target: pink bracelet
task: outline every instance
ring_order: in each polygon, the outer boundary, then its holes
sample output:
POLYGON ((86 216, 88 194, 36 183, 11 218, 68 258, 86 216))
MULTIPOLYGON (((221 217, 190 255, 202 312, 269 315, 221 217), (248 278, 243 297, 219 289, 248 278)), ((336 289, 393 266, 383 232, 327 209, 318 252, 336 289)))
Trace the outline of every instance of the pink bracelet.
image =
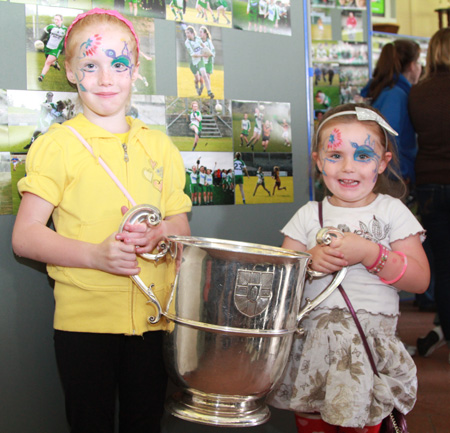
POLYGON ((378 244, 379 249, 379 253, 377 258, 373 264, 370 266, 365 268, 370 272, 375 268, 379 261, 381 257, 382 253, 382 245, 378 243, 377 246, 378 244))
POLYGON ((378 243, 380 251, 376 262, 369 268, 367 268, 368 272, 376 275, 377 274, 382 271, 387 261, 389 253, 389 250, 384 246, 378 243))
POLYGON ((386 281, 386 280, 380 277, 380 280, 384 283, 390 285, 391 285, 397 282, 402 278, 406 271, 407 267, 407 258, 405 254, 399 251, 397 251, 393 252, 401 256, 404 260, 404 264, 402 269, 399 275, 394 279, 390 281, 386 281))

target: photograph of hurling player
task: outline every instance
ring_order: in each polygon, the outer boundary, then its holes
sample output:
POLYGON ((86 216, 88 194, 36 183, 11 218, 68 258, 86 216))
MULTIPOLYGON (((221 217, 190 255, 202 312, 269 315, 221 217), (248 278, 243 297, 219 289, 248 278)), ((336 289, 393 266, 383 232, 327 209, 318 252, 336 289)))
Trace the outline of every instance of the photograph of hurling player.
POLYGON ((259 101, 246 101, 232 100, 233 126, 233 136, 234 150, 242 152, 284 152, 291 153, 292 149, 290 103, 286 103, 259 101))
POLYGON ((187 25, 183 23, 177 23, 176 28, 177 54, 177 93, 179 97, 194 97, 214 99, 224 99, 224 73, 222 39, 222 29, 218 27, 199 25, 187 25))
POLYGON ((270 33, 291 36, 290 0, 233 0, 233 28, 263 33, 270 33))
POLYGON ((138 17, 165 19, 165 13, 166 9, 165 4, 165 0, 92 0, 92 6, 86 9, 97 8, 110 9, 115 10, 128 17, 128 19, 133 16, 138 17))
POLYGON ((194 24, 203 24, 213 26, 218 26, 231 28, 232 12, 232 0, 166 0, 166 19, 181 22, 188 22, 194 24))
POLYGON ((233 150, 231 105, 231 101, 227 100, 213 100, 197 98, 188 98, 166 97, 166 121, 167 133, 180 151, 230 152, 233 150))
POLYGON ((185 167, 186 173, 185 193, 190 196, 194 206, 234 204, 234 190, 233 161, 233 156, 232 152, 181 152, 185 167))
POLYGON ((291 153, 243 153, 236 151, 234 157, 234 180, 235 204, 239 204, 284 203, 293 202, 294 198, 292 155, 291 153))

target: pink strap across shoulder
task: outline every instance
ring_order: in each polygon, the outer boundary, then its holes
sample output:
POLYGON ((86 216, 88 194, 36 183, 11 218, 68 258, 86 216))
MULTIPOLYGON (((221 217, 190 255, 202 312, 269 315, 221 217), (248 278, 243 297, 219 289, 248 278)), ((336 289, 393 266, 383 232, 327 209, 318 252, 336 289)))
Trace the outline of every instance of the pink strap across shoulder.
MULTIPOLYGON (((127 199, 128 199, 132 206, 136 206, 136 203, 129 193, 120 181, 115 175, 105 162, 104 162, 100 156, 98 159, 100 164, 105 170, 112 179, 121 190, 127 199)), ((81 135, 76 129, 68 125, 63 125, 72 131, 74 135, 78 138, 91 154, 95 157, 94 153, 91 146, 89 144, 81 135)))

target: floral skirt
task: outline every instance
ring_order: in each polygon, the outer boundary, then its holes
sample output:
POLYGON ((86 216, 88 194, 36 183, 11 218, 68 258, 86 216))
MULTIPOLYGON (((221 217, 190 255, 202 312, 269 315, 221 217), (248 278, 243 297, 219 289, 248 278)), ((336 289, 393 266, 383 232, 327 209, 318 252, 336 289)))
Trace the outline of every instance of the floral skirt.
POLYGON ((297 412, 310 413, 318 412, 327 423, 346 427, 361 427, 379 424, 395 407, 404 414, 408 413, 413 407, 416 401, 417 387, 416 366, 403 344, 396 336, 397 317, 371 314, 363 311, 357 313, 376 364, 380 377, 373 373, 359 333, 350 312, 336 308, 331 310, 318 308, 301 322, 306 332, 303 337, 295 337, 287 366, 282 377, 268 397, 267 402, 272 406, 297 412))

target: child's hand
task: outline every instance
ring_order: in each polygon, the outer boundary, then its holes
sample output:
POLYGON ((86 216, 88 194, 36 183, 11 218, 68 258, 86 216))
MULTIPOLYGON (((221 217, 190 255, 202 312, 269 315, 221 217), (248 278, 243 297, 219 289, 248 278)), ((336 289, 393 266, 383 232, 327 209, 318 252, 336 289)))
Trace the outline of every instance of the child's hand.
MULTIPOLYGON (((158 243, 166 238, 166 223, 164 220, 156 226, 150 226, 145 223, 125 224, 121 233, 117 233, 115 237, 116 240, 121 241, 126 245, 133 246, 136 254, 150 253, 157 247, 158 243)), ((125 214, 128 210, 126 207, 122 207, 122 213, 125 214)))
MULTIPOLYGON (((343 257, 348 263, 348 265, 353 265, 364 261, 368 255, 371 258, 378 253, 378 245, 354 233, 346 232, 343 238, 333 238, 333 239, 330 245, 331 248, 342 253, 343 257)), ((374 260, 369 259, 369 263, 374 260)))
POLYGON ((326 245, 317 245, 309 251, 306 251, 312 255, 312 262, 311 267, 313 270, 325 273, 333 273, 338 271, 342 269, 343 267, 348 266, 348 262, 344 258, 344 254, 338 250, 326 245))
POLYGON ((110 273, 120 275, 137 275, 140 271, 138 265, 135 248, 133 245, 128 245, 123 242, 116 240, 116 233, 113 233, 101 243, 96 245, 93 260, 93 264, 92 268, 98 269, 110 273))

